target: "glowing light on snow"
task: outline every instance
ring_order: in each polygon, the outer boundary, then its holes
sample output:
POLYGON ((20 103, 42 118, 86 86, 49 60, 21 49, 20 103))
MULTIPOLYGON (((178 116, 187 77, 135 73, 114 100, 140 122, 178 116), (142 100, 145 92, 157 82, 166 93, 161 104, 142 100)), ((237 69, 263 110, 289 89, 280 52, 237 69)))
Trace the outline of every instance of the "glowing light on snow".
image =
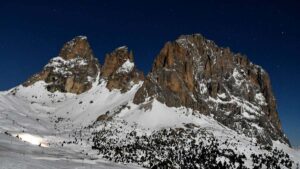
POLYGON ((38 136, 29 134, 27 133, 22 133, 18 134, 15 134, 15 137, 17 137, 23 141, 27 142, 31 144, 36 145, 43 147, 48 147, 47 143, 44 140, 44 139, 38 136))

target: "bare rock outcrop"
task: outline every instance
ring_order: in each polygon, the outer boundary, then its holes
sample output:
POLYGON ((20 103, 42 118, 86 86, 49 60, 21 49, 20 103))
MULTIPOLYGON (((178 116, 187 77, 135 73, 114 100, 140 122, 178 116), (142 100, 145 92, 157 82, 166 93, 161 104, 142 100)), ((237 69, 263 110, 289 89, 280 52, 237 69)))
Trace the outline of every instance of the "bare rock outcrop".
POLYGON ((79 36, 66 43, 65 43, 58 56, 50 60, 50 61, 44 68, 41 72, 36 74, 26 81, 23 85, 25 86, 29 86, 41 80, 47 83, 46 87, 48 91, 53 92, 58 91, 62 92, 66 92, 80 94, 90 89, 92 85, 96 80, 100 72, 100 65, 98 61, 94 55, 92 50, 85 36, 79 36))
POLYGON ((248 136, 257 138, 259 142, 267 144, 272 144, 271 140, 280 140, 283 142, 289 143, 283 133, 276 106, 276 101, 272 91, 269 76, 261 67, 254 64, 245 56, 231 52, 229 48, 218 47, 214 42, 206 39, 199 33, 194 35, 186 35, 179 37, 175 42, 167 42, 154 61, 153 68, 146 78, 143 85, 136 94, 133 103, 140 104, 144 102, 148 99, 155 99, 171 107, 178 107, 183 106, 194 109, 203 114, 210 115, 226 126, 235 130, 248 136))
POLYGON ((144 77, 142 72, 136 69, 136 67, 134 63, 133 53, 128 51, 128 48, 125 46, 116 49, 111 53, 106 55, 105 61, 103 66, 101 70, 101 77, 107 80, 107 87, 109 90, 118 89, 122 91, 120 92, 125 92, 129 90, 135 84, 139 83, 139 82, 144 80, 144 77))

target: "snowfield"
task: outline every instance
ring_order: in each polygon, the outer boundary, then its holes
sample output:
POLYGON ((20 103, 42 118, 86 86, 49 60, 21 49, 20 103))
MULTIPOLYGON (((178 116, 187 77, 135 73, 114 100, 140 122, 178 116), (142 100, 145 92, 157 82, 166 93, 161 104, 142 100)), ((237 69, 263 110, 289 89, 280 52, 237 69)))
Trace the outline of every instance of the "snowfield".
MULTIPOLYGON (((131 90, 125 93, 115 90, 109 91, 106 87, 106 82, 101 80, 100 84, 95 83, 90 91, 78 95, 55 92, 50 94, 45 88, 45 83, 40 81, 31 86, 27 87, 19 86, 9 91, 0 93, 0 169, 10 169, 34 168, 38 169, 59 168, 97 168, 101 169, 120 168, 142 168, 135 164, 119 164, 111 162, 101 156, 98 150, 92 149, 93 143, 93 133, 106 129, 111 130, 115 129, 119 131, 107 137, 120 141, 117 145, 125 144, 129 144, 130 140, 126 139, 127 134, 134 131, 140 136, 144 135, 148 136, 163 129, 170 128, 182 128, 187 129, 192 126, 198 130, 203 130, 223 142, 228 139, 230 144, 219 145, 221 149, 232 148, 237 154, 243 154, 250 159, 252 153, 268 153, 257 146, 255 138, 249 138, 226 127, 219 123, 212 117, 202 115, 192 110, 183 107, 177 108, 169 107, 155 100, 141 105, 136 105, 132 103, 134 95, 141 86, 142 82, 133 86, 131 90), (107 123, 99 121, 95 123, 99 115, 105 118, 112 117, 114 119, 107 123)), ((291 159, 300 164, 300 153, 277 141, 272 142, 275 147, 289 154, 291 159)), ((132 66, 131 63, 126 63, 121 71, 131 71, 132 66)), ((252 167, 252 161, 245 161, 246 166, 252 167)), ((257 97, 264 105, 264 100, 258 95, 257 97)), ((217 159, 222 162, 227 160, 221 157, 217 159)), ((203 144, 207 144, 206 139, 203 144)))
POLYGON ((26 169, 30 168, 37 169, 64 169, 68 168, 77 169, 124 169, 134 168, 136 169, 141 168, 132 165, 124 166, 126 165, 117 164, 99 159, 93 160, 82 155, 75 151, 53 147, 49 148, 45 148, 33 145, 23 142, 16 138, 8 136, 2 133, 0 135, 0 169, 26 169))

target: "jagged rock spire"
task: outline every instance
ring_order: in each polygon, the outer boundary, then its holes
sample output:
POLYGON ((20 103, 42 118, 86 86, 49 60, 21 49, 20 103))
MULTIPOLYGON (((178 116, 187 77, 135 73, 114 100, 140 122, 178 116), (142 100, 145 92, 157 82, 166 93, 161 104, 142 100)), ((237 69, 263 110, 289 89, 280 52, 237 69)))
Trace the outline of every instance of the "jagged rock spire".
MULTIPOLYGON (((117 69, 121 67, 127 60, 132 63, 133 63, 133 53, 128 51, 128 49, 126 46, 122 46, 122 47, 117 48, 112 52, 108 54, 106 54, 105 61, 102 68, 101 75, 105 78, 107 78, 115 73, 116 73, 117 69)), ((134 66, 133 64, 133 66, 132 69, 134 66)))
POLYGON ((120 92, 125 92, 130 89, 133 84, 136 84, 144 79, 143 73, 141 71, 137 70, 135 65, 132 51, 129 52, 127 46, 123 46, 116 49, 112 52, 106 55, 105 61, 103 66, 101 70, 101 77, 107 80, 107 88, 111 90, 114 89, 119 89, 122 91, 120 92))
POLYGON ((39 81, 44 81, 48 84, 46 87, 48 91, 53 92, 57 91, 74 93, 79 94, 89 90, 99 74, 99 80, 104 79, 107 81, 107 87, 109 90, 118 89, 122 92, 125 92, 130 89, 133 85, 138 83, 144 79, 143 73, 135 68, 133 53, 128 51, 127 46, 119 47, 112 52, 106 55, 104 64, 102 68, 95 57, 86 36, 77 36, 63 45, 58 56, 50 60, 50 61, 41 72, 33 76, 22 85, 29 86, 39 81))
POLYGON ((90 89, 97 78, 97 77, 100 72, 100 65, 95 57, 87 39, 85 36, 79 36, 66 43, 65 43, 58 56, 50 60, 50 61, 44 68, 41 72, 35 75, 28 80, 22 85, 28 86, 33 84, 38 81, 44 81, 48 84, 46 87, 48 91, 53 92, 58 91, 63 92, 67 92, 79 94, 84 92, 90 89))
POLYGON ((83 58, 89 60, 94 58, 94 55, 92 50, 90 46, 86 36, 78 36, 74 38, 66 43, 65 43, 59 54, 60 57, 66 60, 68 60, 73 59, 78 57, 83 58))

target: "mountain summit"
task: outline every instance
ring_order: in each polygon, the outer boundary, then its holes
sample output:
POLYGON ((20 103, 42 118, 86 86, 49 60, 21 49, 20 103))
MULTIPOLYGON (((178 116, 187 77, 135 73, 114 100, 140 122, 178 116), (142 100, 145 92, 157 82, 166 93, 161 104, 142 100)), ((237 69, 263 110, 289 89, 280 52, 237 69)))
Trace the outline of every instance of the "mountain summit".
POLYGON ((93 83, 96 79, 100 72, 100 65, 98 61, 94 55, 92 50, 85 36, 79 36, 66 43, 65 43, 58 56, 50 60, 50 61, 44 68, 41 72, 35 75, 28 80, 22 85, 29 86, 34 83, 41 80, 45 81, 47 84, 47 90, 53 92, 58 91, 63 92, 67 92, 79 94, 85 92, 91 88, 93 83))
POLYGON ((263 143, 272 144, 270 140, 277 139, 287 143, 289 142, 283 133, 276 108, 276 102, 272 90, 268 74, 261 67, 256 65, 249 61, 247 57, 231 52, 229 48, 222 48, 217 46, 213 41, 205 39, 202 35, 198 34, 180 36, 175 42, 167 42, 154 61, 153 67, 142 86, 135 95, 134 103, 139 104, 143 103, 148 98, 155 99, 171 107, 178 107, 182 106, 194 109, 205 115, 211 115, 224 125, 248 136, 257 138, 259 142, 263 143))
POLYGON ((144 80, 144 76, 142 72, 137 69, 135 64, 134 62, 133 51, 129 52, 127 47, 126 46, 122 46, 122 47, 117 48, 112 52, 106 55, 105 61, 103 66, 101 70, 101 77, 107 80, 107 88, 110 90, 114 89, 118 89, 124 92, 128 91, 133 85, 139 83, 137 82, 142 81, 144 80))

